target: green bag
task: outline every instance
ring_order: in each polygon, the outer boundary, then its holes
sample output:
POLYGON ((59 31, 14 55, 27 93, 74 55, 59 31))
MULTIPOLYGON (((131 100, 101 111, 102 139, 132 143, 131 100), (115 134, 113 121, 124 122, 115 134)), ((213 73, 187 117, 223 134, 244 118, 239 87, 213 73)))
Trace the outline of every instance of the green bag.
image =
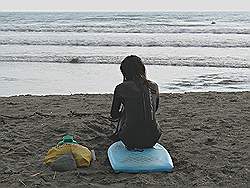
POLYGON ((62 145, 66 143, 71 144, 79 144, 72 138, 74 137, 70 135, 66 135, 62 138, 64 139, 58 143, 58 145, 62 145))

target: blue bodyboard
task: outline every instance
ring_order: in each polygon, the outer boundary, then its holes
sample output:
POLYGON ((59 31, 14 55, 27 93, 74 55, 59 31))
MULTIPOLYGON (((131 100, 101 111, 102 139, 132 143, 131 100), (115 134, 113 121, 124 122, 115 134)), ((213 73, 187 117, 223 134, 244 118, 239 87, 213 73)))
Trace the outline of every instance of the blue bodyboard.
POLYGON ((116 173, 123 172, 131 173, 150 172, 171 172, 174 168, 172 160, 168 152, 163 146, 158 143, 157 142, 153 148, 148 148, 141 150, 127 150, 125 146, 122 141, 119 141, 114 143, 109 147, 108 152, 108 157, 110 162, 113 169, 116 173))

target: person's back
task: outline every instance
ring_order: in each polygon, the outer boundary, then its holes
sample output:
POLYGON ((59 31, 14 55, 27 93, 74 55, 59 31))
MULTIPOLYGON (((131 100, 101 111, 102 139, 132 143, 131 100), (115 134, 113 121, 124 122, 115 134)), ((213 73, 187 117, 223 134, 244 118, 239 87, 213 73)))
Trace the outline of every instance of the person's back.
MULTIPOLYGON (((113 102, 111 112, 111 117, 114 119, 119 118, 119 124, 120 128, 119 133, 119 137, 128 148, 142 148, 151 147, 157 142, 160 137, 161 133, 157 122, 155 118, 155 113, 158 107, 159 101, 159 93, 157 84, 152 82, 148 80, 132 79, 125 79, 125 81, 117 86, 115 90, 113 102), (122 110, 120 108, 122 104, 122 110)), ((127 56, 130 57, 138 57, 134 56, 127 56)))

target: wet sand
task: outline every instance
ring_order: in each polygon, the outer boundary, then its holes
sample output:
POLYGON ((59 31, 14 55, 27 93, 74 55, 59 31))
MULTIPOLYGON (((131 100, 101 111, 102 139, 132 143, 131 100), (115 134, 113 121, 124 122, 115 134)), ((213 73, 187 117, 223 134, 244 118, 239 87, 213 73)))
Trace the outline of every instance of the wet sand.
MULTIPOLYGON (((55 63, 9 62, 4 63, 0 62, 0 97, 8 97, 8 96, 29 94, 34 95, 66 95, 87 93, 96 94, 100 94, 113 93, 115 86, 122 82, 123 78, 121 73, 119 64, 83 64, 61 63, 55 63)), ((152 80, 158 84, 160 92, 165 93, 203 92, 211 91, 222 92, 233 92, 250 91, 250 68, 236 68, 200 67, 175 66, 146 65, 148 79, 152 80)))
POLYGON ((136 187, 140 186, 147 187, 163 187, 168 186, 172 187, 201 186, 250 187, 250 171, 249 167, 250 161, 250 125, 250 92, 224 93, 209 92, 205 93, 162 94, 160 98, 161 103, 157 118, 163 130, 163 134, 159 142, 166 147, 172 156, 175 167, 173 173, 114 174, 107 159, 107 149, 112 142, 107 137, 114 129, 108 119, 111 105, 112 95, 96 95, 92 94, 78 95, 28 96, 0 97, 0 186, 17 187, 79 187, 83 186, 96 187, 136 187), (82 168, 72 172, 55 173, 41 163, 49 148, 57 144, 65 134, 73 134, 79 143, 95 150, 97 159, 89 168, 82 168))

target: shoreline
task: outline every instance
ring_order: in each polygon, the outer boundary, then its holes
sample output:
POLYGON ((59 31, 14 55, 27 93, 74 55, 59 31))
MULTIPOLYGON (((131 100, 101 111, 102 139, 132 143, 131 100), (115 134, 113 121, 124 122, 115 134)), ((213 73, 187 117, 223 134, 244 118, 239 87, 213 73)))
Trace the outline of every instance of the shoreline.
MULTIPOLYGON (((4 98, 21 97, 50 97, 63 96, 67 97, 68 96, 76 96, 83 95, 81 96, 90 95, 94 95, 92 96, 98 95, 102 95, 106 96, 107 95, 112 95, 113 97, 113 93, 73 93, 71 94, 37 94, 25 94, 6 96, 0 96, 0 98, 4 98)), ((160 92, 160 96, 166 95, 181 94, 198 94, 215 93, 234 93, 234 94, 241 93, 246 93, 250 92, 250 91, 245 90, 243 91, 192 91, 174 92, 160 92)))
POLYGON ((189 186, 227 186, 231 187, 246 186, 250 184, 248 163, 249 159, 248 152, 250 141, 249 135, 250 129, 248 124, 250 120, 249 112, 250 102, 250 91, 240 92, 202 92, 168 93, 160 94, 160 105, 157 114, 157 119, 164 132, 159 142, 168 150, 173 160, 175 168, 172 173, 117 174, 113 172, 107 159, 107 149, 112 143, 107 137, 114 129, 108 120, 113 94, 88 94, 56 95, 36 96, 28 95, 5 97, 0 97, 0 144, 1 154, 0 169, 4 169, 0 172, 0 185, 12 187, 23 186, 22 182, 31 187, 39 186, 68 187, 84 186, 95 187, 109 186, 120 187, 143 186, 147 187, 156 186, 160 187, 168 186, 172 187, 189 186), (66 134, 73 134, 79 143, 95 150, 97 160, 88 168, 82 168, 75 171, 58 173, 54 179, 54 172, 41 163, 49 148, 55 145, 66 134), (32 177, 36 172, 41 174, 32 177))
MULTIPOLYGON (((52 94, 94 93, 113 93, 115 86, 122 82, 123 79, 118 64, 107 64, 103 65, 95 64, 54 64, 46 63, 42 64, 38 63, 0 63, 0 96, 9 96, 23 94, 33 94, 37 95, 52 94)), ((243 91, 250 91, 250 76, 249 78, 250 69, 219 68, 209 67, 187 67, 152 65, 146 65, 148 79, 154 81, 159 85, 159 89, 161 93, 168 93, 172 92, 176 93, 189 92, 222 91, 226 92, 228 91, 232 92, 243 91)))

